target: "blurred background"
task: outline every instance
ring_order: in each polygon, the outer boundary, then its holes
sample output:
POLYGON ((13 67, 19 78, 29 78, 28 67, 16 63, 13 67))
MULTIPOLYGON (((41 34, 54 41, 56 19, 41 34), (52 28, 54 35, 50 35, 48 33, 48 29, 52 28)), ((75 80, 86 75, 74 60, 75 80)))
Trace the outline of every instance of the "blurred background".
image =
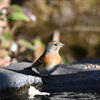
POLYGON ((45 45, 50 41, 51 41, 54 36, 55 32, 56 33, 60 34, 59 39, 62 43, 66 44, 66 47, 62 48, 60 51, 63 61, 65 64, 69 64, 77 62, 83 59, 91 59, 100 58, 100 0, 0 0, 0 66, 2 67, 12 62, 20 62, 25 61, 34 63, 38 57, 42 54, 45 48, 45 45))

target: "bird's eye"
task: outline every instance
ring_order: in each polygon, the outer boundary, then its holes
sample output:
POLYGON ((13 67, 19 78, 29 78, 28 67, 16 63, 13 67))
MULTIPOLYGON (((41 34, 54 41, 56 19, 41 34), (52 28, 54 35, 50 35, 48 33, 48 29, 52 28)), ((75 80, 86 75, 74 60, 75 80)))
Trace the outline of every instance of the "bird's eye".
POLYGON ((56 46, 57 46, 57 44, 53 44, 56 46))

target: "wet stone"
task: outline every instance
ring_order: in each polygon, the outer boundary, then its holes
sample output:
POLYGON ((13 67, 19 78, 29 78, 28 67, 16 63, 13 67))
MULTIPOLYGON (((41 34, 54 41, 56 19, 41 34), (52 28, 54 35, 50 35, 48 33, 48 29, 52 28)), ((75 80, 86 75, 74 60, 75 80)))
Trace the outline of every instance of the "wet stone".
POLYGON ((15 97, 15 96, 19 98, 22 95, 22 97, 24 96, 25 98, 28 97, 28 90, 30 85, 34 86, 39 90, 43 89, 42 88, 42 81, 40 77, 36 76, 34 76, 33 72, 29 70, 26 70, 24 69, 32 65, 32 63, 28 63, 25 62, 21 63, 14 63, 4 68, 0 68, 0 99, 3 98, 1 99, 9 97, 10 98, 15 97), (19 94, 19 97, 18 96, 19 94))
POLYGON ((49 92, 59 92, 57 91, 62 92, 79 92, 77 91, 85 92, 83 91, 87 92, 89 91, 96 92, 100 92, 100 69, 92 68, 86 69, 84 68, 90 64, 95 64, 100 65, 100 61, 99 59, 95 60, 91 59, 89 60, 85 60, 80 62, 76 64, 66 65, 60 65, 60 66, 52 75, 52 76, 54 79, 55 80, 51 80, 48 78, 45 79, 48 80, 48 84, 45 84, 43 90, 49 92))
POLYGON ((89 60, 84 60, 79 62, 79 63, 68 65, 60 65, 60 67, 53 73, 52 74, 52 79, 48 77, 46 77, 47 82, 44 82, 44 86, 43 91, 50 92, 51 94, 49 98, 47 99, 50 100, 95 100, 93 99, 98 100, 100 99, 100 69, 92 68, 85 69, 85 67, 89 65, 90 64, 96 65, 100 65, 100 59, 87 59, 89 60))
MULTIPOLYGON (((30 86, 27 84, 32 84, 36 86, 39 89, 41 89, 42 83, 43 80, 43 86, 42 91, 51 93, 51 95, 49 96, 35 96, 37 97, 33 100, 70 100, 70 99, 75 100, 83 100, 90 99, 95 100, 93 99, 99 100, 100 98, 100 69, 93 68, 89 68, 85 69, 89 64, 96 65, 100 65, 100 59, 91 59, 87 60, 84 60, 79 62, 79 63, 68 65, 60 65, 56 71, 52 73, 50 77, 46 76, 41 79, 36 72, 36 70, 35 69, 31 70, 24 69, 32 65, 31 63, 20 63, 12 64, 9 66, 8 66, 5 68, 0 69, 0 91, 4 90, 6 91, 1 92, 0 95, 8 94, 5 96, 8 96, 10 89, 12 90, 12 94, 24 94, 21 96, 18 97, 20 98, 26 98, 23 100, 29 100, 27 97, 28 86, 30 86), (20 93, 19 91, 20 89, 20 93)), ((16 100, 22 100, 17 98, 16 98, 16 100)))

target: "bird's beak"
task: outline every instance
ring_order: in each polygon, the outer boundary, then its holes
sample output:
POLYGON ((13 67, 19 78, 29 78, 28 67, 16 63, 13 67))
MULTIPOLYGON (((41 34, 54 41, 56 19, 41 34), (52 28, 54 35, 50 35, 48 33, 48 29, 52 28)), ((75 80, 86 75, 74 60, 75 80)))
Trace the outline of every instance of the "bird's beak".
POLYGON ((59 45, 62 47, 66 45, 64 44, 59 45))

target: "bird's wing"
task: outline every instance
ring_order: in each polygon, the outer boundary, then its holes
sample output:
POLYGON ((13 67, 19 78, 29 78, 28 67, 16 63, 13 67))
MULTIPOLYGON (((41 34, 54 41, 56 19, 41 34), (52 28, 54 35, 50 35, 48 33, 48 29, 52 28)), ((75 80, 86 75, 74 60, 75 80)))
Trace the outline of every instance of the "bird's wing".
POLYGON ((33 64, 29 67, 24 69, 31 70, 33 68, 39 69, 38 68, 43 65, 42 59, 43 61, 44 54, 42 54, 38 60, 33 64))
POLYGON ((42 65, 42 61, 39 59, 32 65, 36 67, 37 66, 41 66, 42 65))
POLYGON ((41 56, 40 57, 33 65, 35 67, 41 66, 43 63, 42 61, 44 54, 41 56))

